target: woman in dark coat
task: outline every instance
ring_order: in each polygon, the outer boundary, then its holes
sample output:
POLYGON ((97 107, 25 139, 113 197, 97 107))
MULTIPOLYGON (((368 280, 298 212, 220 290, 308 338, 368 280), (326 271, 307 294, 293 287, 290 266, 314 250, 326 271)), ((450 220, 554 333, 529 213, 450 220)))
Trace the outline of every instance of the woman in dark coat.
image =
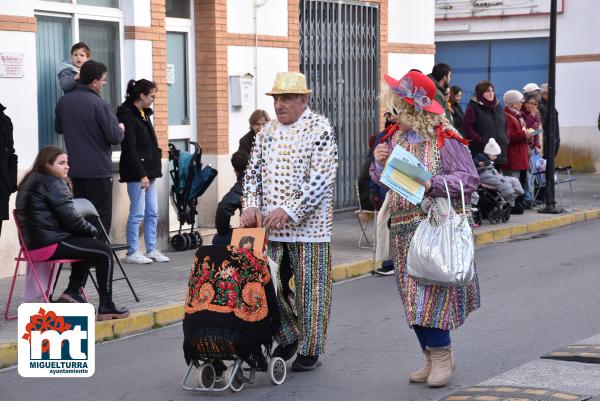
POLYGON ((125 125, 125 135, 121 147, 121 154, 119 166, 121 182, 126 182, 130 203, 126 234, 129 247, 125 263, 144 264, 158 262, 168 262, 170 259, 156 248, 158 213, 158 201, 156 179, 162 176, 161 161, 161 151, 158 146, 157 139, 150 117, 153 113, 150 107, 154 101, 156 94, 156 84, 145 79, 130 80, 127 87, 126 100, 117 110, 118 121, 125 125), (139 227, 144 220, 144 238, 146 249, 145 256, 138 249, 138 239, 139 227))
POLYGON ((18 158, 15 153, 13 137, 13 126, 10 118, 4 113, 5 107, 0 103, 0 194, 0 234, 2 227, 2 220, 9 220, 9 200, 11 193, 15 192, 17 188, 17 168, 18 158))
POLYGON ((450 89, 450 103, 453 120, 452 122, 454 126, 460 133, 464 135, 463 126, 464 112, 460 104, 462 97, 462 89, 458 86, 452 86, 450 89))
MULTIPOLYGON (((70 190, 67 183, 69 167, 66 152, 55 146, 47 146, 41 149, 34 162, 33 166, 20 183, 16 201, 16 209, 22 235, 27 249, 36 250, 38 255, 45 255, 44 260, 55 259, 78 259, 94 264, 98 283, 100 303, 97 312, 97 320, 106 320, 130 316, 128 309, 115 306, 112 300, 113 257, 111 248, 105 243, 97 240, 98 232, 96 228, 82 217, 74 207, 70 190)), ((73 263, 67 289, 60 297, 61 302, 87 303, 80 291, 89 273, 89 263, 73 263)))
POLYGON ((465 113, 463 123, 463 130, 465 137, 471 141, 469 145, 472 154, 483 153, 484 148, 490 138, 494 138, 497 143, 500 147, 501 153, 496 160, 496 164, 501 165, 506 164, 507 160, 507 151, 508 139, 506 133, 506 124, 503 110, 496 98, 494 86, 488 81, 482 80, 477 85, 475 89, 475 95, 470 101, 465 113))
POLYGON ((251 151, 254 146, 256 133, 258 133, 263 125, 270 121, 270 118, 266 111, 260 109, 256 109, 251 115, 249 119, 250 129, 248 133, 247 133, 240 139, 238 151, 244 152, 251 155, 251 151))

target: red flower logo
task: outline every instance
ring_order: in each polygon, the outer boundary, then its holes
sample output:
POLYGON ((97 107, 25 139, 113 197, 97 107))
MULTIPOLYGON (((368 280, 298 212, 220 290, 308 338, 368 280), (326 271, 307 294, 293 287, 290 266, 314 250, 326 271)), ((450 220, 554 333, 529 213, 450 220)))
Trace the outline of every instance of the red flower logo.
MULTIPOLYGON (((63 316, 58 316, 52 311, 47 312, 42 308, 40 308, 37 314, 30 318, 30 322, 26 326, 26 331, 22 337, 23 339, 28 340, 31 344, 31 331, 37 331, 44 332, 50 330, 54 330, 62 333, 71 329, 71 325, 65 322, 63 316)), ((42 352, 48 352, 50 344, 47 339, 42 342, 42 352)))

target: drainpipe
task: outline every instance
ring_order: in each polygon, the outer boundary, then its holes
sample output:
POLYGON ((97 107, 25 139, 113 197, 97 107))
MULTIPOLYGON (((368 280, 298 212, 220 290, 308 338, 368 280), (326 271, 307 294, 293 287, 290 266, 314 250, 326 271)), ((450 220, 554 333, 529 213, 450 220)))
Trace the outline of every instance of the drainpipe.
POLYGON ((255 108, 257 108, 258 94, 258 83, 257 85, 258 77, 258 36, 257 27, 258 23, 257 12, 258 8, 259 8, 266 4, 268 0, 254 0, 253 5, 253 26, 255 43, 254 48, 254 63, 255 95, 254 93, 255 108))

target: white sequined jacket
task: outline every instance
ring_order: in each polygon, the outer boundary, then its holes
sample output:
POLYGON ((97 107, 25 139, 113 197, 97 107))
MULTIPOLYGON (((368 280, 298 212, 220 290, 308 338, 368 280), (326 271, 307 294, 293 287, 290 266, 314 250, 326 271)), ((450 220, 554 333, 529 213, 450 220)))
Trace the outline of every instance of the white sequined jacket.
POLYGON ((280 206, 290 217, 292 221, 279 230, 271 229, 269 233, 269 240, 281 242, 330 242, 333 217, 333 192, 337 169, 337 147, 333 130, 327 119, 307 108, 297 121, 290 125, 284 125, 275 120, 268 122, 256 136, 256 140, 248 167, 245 174, 243 208, 258 207, 263 217, 280 206))

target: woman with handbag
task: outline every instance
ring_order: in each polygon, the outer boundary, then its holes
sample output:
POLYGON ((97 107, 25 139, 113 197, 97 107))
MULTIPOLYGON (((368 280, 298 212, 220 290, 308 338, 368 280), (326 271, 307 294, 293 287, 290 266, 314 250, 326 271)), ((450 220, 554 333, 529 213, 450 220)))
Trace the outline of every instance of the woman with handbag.
POLYGON ((150 107, 156 98, 156 84, 146 79, 132 80, 128 82, 125 101, 117 110, 118 121, 125 126, 124 138, 121 144, 121 154, 119 166, 120 182, 127 182, 127 189, 130 200, 130 208, 127 223, 126 235, 129 248, 125 259, 125 263, 146 264, 154 262, 169 262, 169 258, 156 248, 158 213, 158 200, 156 179, 162 177, 161 160, 161 151, 158 146, 157 139, 150 117, 153 112, 150 107), (143 219, 144 225, 144 238, 146 249, 145 255, 138 250, 139 236, 139 228, 143 219))
MULTIPOLYGON (((396 278, 408 323, 413 328, 426 358, 426 364, 424 368, 409 375, 409 381, 418 383, 427 382, 430 387, 444 386, 450 381, 454 367, 449 331, 461 326, 468 314, 479 307, 479 288, 476 276, 471 282, 464 286, 423 284, 410 277, 407 272, 407 257, 412 237, 419 224, 427 216, 419 205, 413 205, 395 192, 390 191, 391 226, 392 248, 396 278)), ((417 71, 410 71, 399 81, 386 75, 389 90, 383 97, 385 108, 394 111, 400 121, 406 124, 411 129, 396 132, 392 139, 392 147, 401 146, 418 159, 434 177, 423 183, 426 198, 446 198, 448 192, 457 211, 462 209, 461 200, 461 187, 464 187, 465 204, 470 205, 470 194, 475 191, 479 183, 479 178, 467 147, 467 143, 444 116, 444 107, 434 100, 436 87, 426 76, 417 71)), ((387 144, 379 144, 374 151, 375 161, 373 166, 380 175, 392 150, 387 144)))

